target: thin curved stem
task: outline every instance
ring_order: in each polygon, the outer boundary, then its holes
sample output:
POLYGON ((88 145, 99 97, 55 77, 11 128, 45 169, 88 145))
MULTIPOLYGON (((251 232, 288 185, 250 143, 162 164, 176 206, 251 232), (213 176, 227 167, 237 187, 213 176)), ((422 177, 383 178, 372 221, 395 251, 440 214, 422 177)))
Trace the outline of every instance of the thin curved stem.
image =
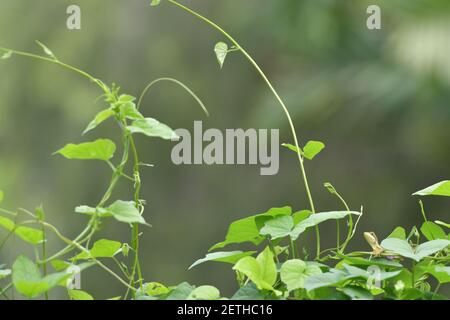
POLYGON ((172 82, 178 85, 186 91, 193 97, 203 110, 208 117, 209 113, 207 109, 202 101, 189 87, 180 81, 176 79, 168 77, 163 77, 154 80, 147 85, 144 89, 138 101, 137 105, 137 109, 139 109, 142 103, 144 97, 149 89, 154 85, 160 82, 166 81, 168 82, 172 82))
MULTIPOLYGON (((90 254, 89 250, 88 250, 78 243, 62 235, 57 228, 50 224, 46 222, 40 221, 39 223, 53 231, 61 240, 73 246, 77 247, 77 249, 90 255, 90 254)), ((106 266, 101 262, 95 258, 91 257, 92 261, 94 262, 102 268, 109 273, 120 282, 130 289, 131 290, 135 291, 136 289, 134 287, 130 287, 126 281, 125 281, 118 275, 113 271, 106 266)))
POLYGON ((3 297, 7 300, 11 300, 10 299, 6 293, 11 287, 12 289, 13 284, 11 283, 9 283, 4 289, 0 288, 0 295, 5 296, 3 297))
MULTIPOLYGON (((37 261, 38 264, 44 264, 49 262, 60 257, 61 256, 66 254, 72 251, 73 247, 72 245, 68 245, 62 249, 48 258, 44 258, 44 260, 37 261)), ((91 228, 91 226, 90 224, 72 241, 77 242, 89 232, 91 228)))
POLYGON ((35 54, 30 53, 16 50, 2 47, 0 47, 0 50, 6 52, 10 52, 13 54, 34 59, 52 63, 63 67, 82 76, 88 78, 92 82, 96 84, 106 93, 108 93, 107 86, 100 80, 94 77, 88 73, 84 71, 55 59, 49 58, 35 54))
MULTIPOLYGON (((345 253, 344 252, 348 244, 352 237, 353 233, 353 227, 354 225, 352 216, 350 213, 348 223, 348 230, 346 238, 341 247, 339 237, 340 231, 339 224, 339 220, 336 221, 337 225, 337 245, 336 249, 341 253, 345 253)), ((337 197, 338 199, 342 204, 346 210, 346 211, 350 212, 350 208, 345 200, 334 187, 330 184, 332 188, 332 189, 331 193, 337 197)))
MULTIPOLYGON (((303 180, 311 210, 314 214, 316 212, 314 203, 310 189, 303 161, 303 157, 300 151, 296 130, 289 111, 281 98, 266 75, 256 62, 246 50, 228 33, 218 25, 204 16, 181 4, 174 0, 167 0, 171 3, 177 6, 187 12, 195 16, 214 28, 224 35, 247 59, 250 62, 260 75, 273 94, 280 105, 287 118, 297 151, 297 154, 303 180)), ((320 252, 320 234, 318 226, 316 226, 316 235, 317 243, 316 258, 319 258, 320 252)))

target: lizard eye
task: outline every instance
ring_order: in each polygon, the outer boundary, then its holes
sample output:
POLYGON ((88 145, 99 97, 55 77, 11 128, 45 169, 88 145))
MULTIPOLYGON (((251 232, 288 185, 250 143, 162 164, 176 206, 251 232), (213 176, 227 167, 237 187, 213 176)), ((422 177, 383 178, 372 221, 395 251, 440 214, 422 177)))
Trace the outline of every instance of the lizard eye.
POLYGON ((378 241, 378 239, 375 233, 376 232, 370 232, 371 236, 377 241, 378 241))

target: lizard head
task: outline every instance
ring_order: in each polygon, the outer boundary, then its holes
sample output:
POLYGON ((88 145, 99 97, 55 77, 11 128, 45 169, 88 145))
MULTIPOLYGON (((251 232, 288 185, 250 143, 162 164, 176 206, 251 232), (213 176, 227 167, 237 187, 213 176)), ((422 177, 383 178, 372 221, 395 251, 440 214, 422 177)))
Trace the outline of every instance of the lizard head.
POLYGON ((369 242, 371 244, 375 244, 375 243, 377 244, 378 243, 378 239, 375 233, 373 232, 364 232, 364 237, 368 243, 369 242))

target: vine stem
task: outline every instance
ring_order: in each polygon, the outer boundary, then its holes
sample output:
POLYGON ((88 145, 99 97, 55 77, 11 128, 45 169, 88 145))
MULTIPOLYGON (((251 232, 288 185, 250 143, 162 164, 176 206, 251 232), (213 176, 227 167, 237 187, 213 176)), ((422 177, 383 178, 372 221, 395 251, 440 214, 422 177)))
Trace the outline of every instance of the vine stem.
MULTIPOLYGON (((46 259, 46 243, 47 239, 45 227, 43 225, 42 227, 43 240, 42 243, 42 255, 44 262, 46 259)), ((47 263, 43 263, 42 266, 44 277, 47 276, 47 263)), ((49 295, 47 290, 44 295, 46 301, 47 300, 49 299, 49 295)))
POLYGON ((89 79, 91 81, 96 84, 106 93, 108 93, 107 86, 101 81, 88 73, 77 68, 62 62, 55 58, 49 58, 30 53, 16 50, 2 47, 0 47, 0 51, 1 50, 5 52, 10 52, 13 54, 34 59, 52 63, 61 66, 78 74, 89 79))
MULTIPOLYGON (((131 142, 133 145, 133 151, 135 155, 135 159, 137 159, 137 154, 133 139, 131 136, 127 136, 124 126, 120 121, 118 121, 122 131, 124 139, 123 145, 124 149, 121 162, 114 172, 109 185, 105 193, 97 206, 100 207, 104 205, 109 199, 116 185, 123 173, 123 170, 128 160, 128 156, 131 142)), ((86 78, 100 87, 105 94, 109 94, 110 90, 104 83, 90 74, 77 68, 60 61, 55 57, 50 58, 26 52, 0 47, 0 51, 10 52, 16 55, 51 63, 61 66, 86 78)), ((39 263, 43 263, 44 269, 46 263, 69 252, 75 247, 72 245, 80 240, 88 233, 88 237, 82 241, 89 240, 95 232, 95 228, 93 228, 93 224, 95 221, 95 217, 92 217, 87 227, 67 246, 49 258, 44 257, 39 263)), ((133 226, 133 248, 135 251, 135 258, 133 270, 133 277, 134 275, 134 271, 137 267, 140 279, 142 278, 138 259, 138 227, 135 223, 133 226)), ((140 181, 136 192, 135 200, 138 207, 140 183, 140 181)), ((185 86, 181 83, 178 83, 185 88, 199 101, 199 99, 185 86)), ((139 167, 139 163, 138 160, 135 164, 135 174, 139 167)), ((175 79, 168 79, 163 79, 173 81, 175 79)))
MULTIPOLYGON (((338 232, 338 239, 337 248, 338 252, 344 253, 345 250, 348 244, 352 237, 353 233, 353 225, 354 227, 353 220, 351 213, 349 216, 348 227, 348 231, 347 236, 345 240, 342 245, 343 246, 340 246, 339 235, 339 220, 337 220, 338 232)), ((339 199, 347 211, 349 212, 351 211, 347 203, 343 197, 335 190, 334 195, 339 199)))
MULTIPOLYGON (((132 226, 132 248, 134 252, 134 258, 130 280, 130 286, 133 284, 135 275, 137 271, 137 273, 140 286, 142 288, 143 284, 141 268, 139 261, 139 226, 136 222, 132 226)), ((139 159, 137 151, 133 137, 130 135, 129 137, 131 149, 133 155, 134 163, 133 173, 135 181, 135 188, 134 199, 136 207, 139 209, 139 203, 141 184, 139 172, 139 159)))
POLYGON ((180 81, 176 79, 168 77, 161 77, 163 78, 159 78, 152 81, 145 87, 140 96, 137 105, 137 109, 139 109, 142 103, 144 97, 150 88, 154 85, 160 82, 171 82, 176 84, 182 88, 194 98, 199 105, 203 110, 206 115, 209 116, 209 113, 206 107, 202 101, 190 88, 180 81))
MULTIPOLYGON (((111 178, 109 186, 96 207, 101 207, 108 201, 120 178, 124 175, 123 171, 127 163, 131 144, 135 161, 134 165, 135 187, 135 199, 136 207, 139 208, 140 179, 139 178, 139 160, 133 138, 126 130, 126 124, 117 119, 122 132, 123 146, 123 153, 121 161, 117 168, 109 162, 109 164, 114 171, 111 178)), ((54 226, 43 221, 40 221, 44 233, 45 227, 49 228, 62 240, 67 243, 67 246, 47 259, 46 254, 46 249, 43 244, 43 260, 37 259, 39 264, 43 264, 44 272, 46 272, 46 263, 62 255, 66 254, 75 248, 87 253, 90 252, 80 244, 91 239, 96 230, 96 216, 94 215, 89 222, 87 227, 73 240, 66 238, 54 226)), ((0 47, 0 51, 4 51, 16 55, 51 63, 61 66, 86 78, 100 87, 106 96, 111 93, 109 88, 103 82, 84 71, 60 61, 54 55, 50 58, 31 53, 0 47)), ((139 248, 139 230, 137 224, 133 224, 132 241, 134 253, 133 271, 130 277, 130 285, 101 262, 94 258, 93 261, 117 279, 127 287, 127 293, 131 290, 134 296, 136 289, 133 287, 135 271, 137 270, 141 288, 143 280, 138 256, 139 248)), ((200 104, 204 109, 207 112, 199 98, 186 86, 177 80, 169 78, 162 78, 156 80, 145 89, 147 90, 155 83, 163 80, 175 82, 187 90, 200 104)))
MULTIPOLYGON (((316 213, 315 207, 308 181, 304 164, 304 160, 300 150, 296 130, 289 111, 278 93, 264 72, 248 52, 228 33, 218 25, 206 17, 183 5, 174 0, 167 0, 171 3, 200 19, 217 30, 233 43, 232 44, 246 57, 246 59, 250 62, 260 75, 280 105, 287 118, 297 151, 297 154, 302 176, 310 206, 312 212, 316 213)), ((319 227, 316 225, 316 258, 320 259, 320 234, 319 227)))
MULTIPOLYGON (((62 235, 57 228, 50 224, 46 222, 40 221, 39 223, 53 231, 60 239, 68 244, 69 244, 76 247, 81 251, 87 253, 89 256, 90 254, 89 250, 88 250, 78 243, 62 235)), ((92 260, 103 269, 109 273, 120 282, 125 286, 131 290, 135 291, 137 290, 133 287, 129 286, 127 282, 125 281, 118 275, 101 262, 95 258, 91 257, 92 260)))

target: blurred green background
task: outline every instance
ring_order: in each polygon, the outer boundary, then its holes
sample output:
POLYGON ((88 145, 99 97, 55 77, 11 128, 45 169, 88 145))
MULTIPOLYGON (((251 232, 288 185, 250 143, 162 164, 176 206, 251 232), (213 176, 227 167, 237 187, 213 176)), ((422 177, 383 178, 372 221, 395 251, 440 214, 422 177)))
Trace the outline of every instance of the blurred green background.
MULTIPOLYGON (((418 199, 411 196, 413 192, 450 177, 450 2, 446 0, 348 1, 332 0, 192 0, 182 2, 209 16, 241 41, 267 73, 292 112, 301 143, 311 139, 324 141, 328 147, 313 161, 306 164, 316 205, 320 211, 341 209, 340 205, 323 187, 324 182, 331 181, 355 211, 364 205, 364 215, 351 247, 360 250, 368 249, 362 237, 362 231, 374 231, 383 239, 399 224, 409 228, 421 221, 418 199), (382 10, 382 30, 370 31, 366 26, 368 4, 379 4, 382 10)), ((169 83, 153 88, 144 101, 143 112, 175 128, 192 128, 194 120, 203 120, 206 128, 280 128, 281 142, 292 142, 286 118, 262 81, 243 57, 235 53, 228 57, 223 70, 219 70, 213 51, 214 43, 225 40, 217 32, 168 3, 152 9, 147 0, 33 0, 1 0, 0 5, 0 45, 26 51, 41 52, 33 41, 37 39, 48 45, 62 60, 87 71, 108 83, 116 82, 127 93, 138 95, 150 80, 163 76, 174 77, 188 84, 204 101, 212 115, 206 119, 195 102, 181 90, 169 83), (66 28, 66 7, 77 3, 82 9, 82 30, 73 32, 66 28)), ((72 212, 76 205, 97 203, 108 183, 110 169, 102 163, 65 160, 51 154, 69 141, 76 143, 101 137, 117 137, 113 124, 102 125, 97 131, 82 138, 81 132, 96 113, 104 107, 96 87, 85 80, 56 66, 17 57, 0 62, 0 187, 6 194, 4 207, 32 209, 42 203, 49 219, 67 236, 76 236, 87 219, 72 212)), ((212 263, 187 271, 188 265, 205 254, 211 245, 222 240, 231 221, 278 206, 290 205, 297 210, 308 208, 295 156, 286 150, 280 150, 280 172, 274 176, 260 176, 258 166, 174 166, 169 156, 174 143, 139 137, 138 142, 142 159, 156 166, 144 169, 142 197, 149 202, 144 216, 154 226, 143 230, 141 255, 145 279, 172 285, 182 282, 217 285, 226 296, 235 289, 234 275, 228 266, 212 263)), ((98 298, 107 298, 123 294, 123 287, 102 270, 91 268, 82 278, 83 288, 98 298)), ((425 203, 430 219, 447 220, 450 204, 447 199, 427 198, 425 203)), ((128 242, 130 231, 127 225, 108 222, 98 236, 128 242)), ((0 252, 0 263, 11 263, 18 253, 33 254, 28 246, 17 240, 0 252)), ((334 245, 334 224, 323 226, 323 246, 334 245)), ((125 181, 116 192, 115 198, 131 199, 129 186, 125 181)), ((314 238, 312 233, 302 242, 314 249, 314 238)), ((50 246, 52 253, 63 245, 55 240, 50 246)))

